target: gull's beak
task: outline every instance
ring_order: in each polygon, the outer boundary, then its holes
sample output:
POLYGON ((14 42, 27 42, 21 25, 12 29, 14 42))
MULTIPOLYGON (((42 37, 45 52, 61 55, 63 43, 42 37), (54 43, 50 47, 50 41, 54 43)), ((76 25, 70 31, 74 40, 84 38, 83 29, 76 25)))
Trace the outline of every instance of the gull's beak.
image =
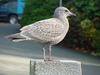
POLYGON ((71 12, 69 12, 69 16, 75 16, 77 15, 71 12))

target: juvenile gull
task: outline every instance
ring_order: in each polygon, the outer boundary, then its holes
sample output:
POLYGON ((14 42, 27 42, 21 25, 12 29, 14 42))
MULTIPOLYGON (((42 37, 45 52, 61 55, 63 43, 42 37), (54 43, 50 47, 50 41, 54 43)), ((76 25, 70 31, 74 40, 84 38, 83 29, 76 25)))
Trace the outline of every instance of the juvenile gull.
POLYGON ((69 23, 67 17, 72 15, 74 16, 76 15, 71 12, 65 7, 59 7, 57 8, 56 8, 54 13, 53 18, 42 20, 34 23, 27 26, 24 26, 24 27, 20 29, 20 33, 18 33, 7 36, 8 39, 10 39, 15 42, 23 41, 28 40, 32 40, 38 42, 40 42, 46 45, 44 47, 43 49, 44 53, 44 60, 46 60, 45 53, 46 46, 48 48, 49 56, 48 60, 49 60, 53 59, 51 57, 51 49, 52 45, 53 45, 57 44, 63 40, 69 29, 69 23))

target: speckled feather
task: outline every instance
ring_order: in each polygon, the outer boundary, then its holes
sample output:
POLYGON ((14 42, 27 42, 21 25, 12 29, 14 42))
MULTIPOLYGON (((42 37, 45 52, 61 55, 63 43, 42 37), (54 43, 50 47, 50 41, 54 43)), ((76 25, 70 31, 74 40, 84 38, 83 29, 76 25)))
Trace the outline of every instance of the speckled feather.
POLYGON ((69 29, 69 23, 67 17, 73 14, 65 7, 60 7, 56 8, 56 9, 54 13, 53 18, 43 20, 39 21, 36 22, 29 25, 25 26, 19 30, 22 32, 15 34, 11 35, 6 38, 9 38, 11 39, 15 42, 17 42, 27 40, 33 40, 37 42, 48 43, 52 45, 56 44, 63 40, 69 29), (17 39, 12 39, 14 38, 15 38, 18 37, 17 39))
POLYGON ((21 35, 23 36, 24 35, 26 37, 31 39, 32 40, 38 41, 41 40, 40 42, 46 42, 44 43, 49 42, 55 41, 56 38, 60 36, 61 36, 64 31, 64 25, 63 24, 59 19, 55 18, 50 18, 52 19, 48 19, 40 21, 39 21, 30 25, 24 27, 20 29, 21 31, 21 35))

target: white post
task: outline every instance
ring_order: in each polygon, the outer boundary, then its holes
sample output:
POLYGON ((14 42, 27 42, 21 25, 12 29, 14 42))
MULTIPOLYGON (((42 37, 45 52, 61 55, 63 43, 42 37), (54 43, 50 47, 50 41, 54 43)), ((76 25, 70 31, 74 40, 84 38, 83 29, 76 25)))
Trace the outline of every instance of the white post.
POLYGON ((59 1, 59 6, 62 6, 62 0, 59 1))

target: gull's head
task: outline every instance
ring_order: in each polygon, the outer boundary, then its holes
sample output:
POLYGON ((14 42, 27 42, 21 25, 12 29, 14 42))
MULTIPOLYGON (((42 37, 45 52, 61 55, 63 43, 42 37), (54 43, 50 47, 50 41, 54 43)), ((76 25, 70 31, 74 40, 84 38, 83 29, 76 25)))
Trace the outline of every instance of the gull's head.
POLYGON ((65 7, 60 7, 56 8, 54 13, 54 17, 59 17, 60 16, 64 17, 73 16, 77 16, 75 14, 70 11, 65 7))

